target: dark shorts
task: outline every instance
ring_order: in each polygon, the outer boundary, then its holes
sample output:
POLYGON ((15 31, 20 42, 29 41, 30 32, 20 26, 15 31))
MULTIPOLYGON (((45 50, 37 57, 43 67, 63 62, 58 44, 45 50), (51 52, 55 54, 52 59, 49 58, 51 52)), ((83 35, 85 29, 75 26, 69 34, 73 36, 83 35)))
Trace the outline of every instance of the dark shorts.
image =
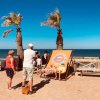
POLYGON ((12 68, 6 68, 6 73, 8 77, 13 78, 14 74, 14 72, 12 68))

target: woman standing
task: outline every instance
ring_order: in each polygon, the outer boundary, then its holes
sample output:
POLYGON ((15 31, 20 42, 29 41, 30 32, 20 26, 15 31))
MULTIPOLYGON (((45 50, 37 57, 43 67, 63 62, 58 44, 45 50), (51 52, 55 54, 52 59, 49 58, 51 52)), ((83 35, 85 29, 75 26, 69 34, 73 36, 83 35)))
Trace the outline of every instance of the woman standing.
POLYGON ((12 80, 15 73, 15 61, 13 55, 14 57, 14 51, 13 50, 9 50, 8 55, 6 58, 6 67, 7 81, 8 89, 11 90, 12 89, 11 85, 12 87, 12 80))
POLYGON ((45 67, 48 62, 49 54, 48 56, 48 51, 46 49, 42 57, 42 66, 45 67))

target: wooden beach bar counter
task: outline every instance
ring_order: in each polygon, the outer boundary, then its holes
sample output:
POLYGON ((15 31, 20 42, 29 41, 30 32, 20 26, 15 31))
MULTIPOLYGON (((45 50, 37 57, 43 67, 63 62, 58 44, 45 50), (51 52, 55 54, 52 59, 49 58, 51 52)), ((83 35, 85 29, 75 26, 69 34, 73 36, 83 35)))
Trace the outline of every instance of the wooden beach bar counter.
POLYGON ((100 61, 99 57, 74 57, 73 59, 75 63, 74 69, 75 71, 75 75, 79 75, 77 74, 84 75, 100 75, 100 61))

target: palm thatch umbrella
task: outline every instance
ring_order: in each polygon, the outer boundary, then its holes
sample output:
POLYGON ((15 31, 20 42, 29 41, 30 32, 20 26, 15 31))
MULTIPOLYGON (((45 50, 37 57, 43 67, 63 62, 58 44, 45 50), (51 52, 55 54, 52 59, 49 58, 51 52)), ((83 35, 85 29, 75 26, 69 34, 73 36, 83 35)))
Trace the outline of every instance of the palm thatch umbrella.
MULTIPOLYGON (((16 36, 17 48, 17 54, 19 58, 19 65, 18 66, 20 70, 22 67, 23 55, 23 51, 22 38, 20 25, 22 20, 22 16, 19 14, 12 12, 8 15, 10 16, 5 16, 1 17, 4 19, 4 23, 3 21, 2 26, 16 26, 17 32, 16 36)), ((13 29, 8 29, 10 30, 6 30, 3 34, 4 39, 9 33, 13 31, 13 29)))
POLYGON ((50 13, 48 20, 41 23, 41 25, 51 26, 52 27, 57 28, 58 32, 58 35, 56 40, 57 48, 58 49, 63 49, 63 42, 62 31, 60 27, 61 17, 60 13, 58 9, 57 9, 52 13, 50 13))

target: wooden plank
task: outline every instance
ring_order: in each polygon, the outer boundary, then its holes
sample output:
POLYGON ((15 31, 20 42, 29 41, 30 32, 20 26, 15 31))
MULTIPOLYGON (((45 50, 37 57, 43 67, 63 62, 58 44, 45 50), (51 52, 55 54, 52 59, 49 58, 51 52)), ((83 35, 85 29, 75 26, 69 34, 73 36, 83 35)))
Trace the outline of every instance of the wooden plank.
POLYGON ((98 59, 74 59, 76 63, 77 62, 100 62, 100 60, 98 59))

